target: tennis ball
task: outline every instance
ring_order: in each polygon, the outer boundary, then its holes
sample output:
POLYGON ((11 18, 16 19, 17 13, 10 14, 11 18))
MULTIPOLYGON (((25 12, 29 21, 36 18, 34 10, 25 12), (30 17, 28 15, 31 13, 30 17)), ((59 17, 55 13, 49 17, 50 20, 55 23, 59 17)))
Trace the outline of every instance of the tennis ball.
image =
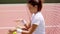
POLYGON ((14 33, 13 31, 13 34, 17 34, 16 30, 14 33))

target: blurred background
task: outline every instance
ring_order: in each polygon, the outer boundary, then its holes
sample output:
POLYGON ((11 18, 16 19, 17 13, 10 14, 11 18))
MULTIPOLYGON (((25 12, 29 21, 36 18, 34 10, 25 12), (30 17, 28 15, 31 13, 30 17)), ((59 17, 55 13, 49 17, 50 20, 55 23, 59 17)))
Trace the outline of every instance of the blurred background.
MULTIPOLYGON (((0 34, 8 34, 8 32, 9 30, 14 28, 15 27, 16 27, 17 22, 16 24, 15 20, 18 20, 22 18, 23 19, 27 21, 28 22, 29 22, 29 21, 31 17, 31 15, 27 6, 27 0, 0 0, 0 34)), ((42 11, 41 11, 44 17, 45 21, 45 25, 46 31, 45 30, 46 34, 60 34, 60 0, 44 0, 42 11)), ((19 24, 22 26, 22 23, 19 24)), ((27 23, 27 24, 28 24, 28 23, 27 23)))
MULTIPOLYGON (((26 0, 0 0, 0 4, 3 4, 8 3, 6 4, 11 3, 26 3, 28 1, 26 0)), ((60 3, 60 0, 44 0, 46 4, 47 3, 60 3)))

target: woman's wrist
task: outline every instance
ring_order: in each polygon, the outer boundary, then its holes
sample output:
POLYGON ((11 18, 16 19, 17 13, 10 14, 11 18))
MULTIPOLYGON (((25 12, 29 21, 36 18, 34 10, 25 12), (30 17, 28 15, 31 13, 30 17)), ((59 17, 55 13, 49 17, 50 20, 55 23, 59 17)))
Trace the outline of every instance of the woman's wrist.
POLYGON ((20 34, 23 30, 19 28, 17 28, 17 32, 20 32, 20 34))

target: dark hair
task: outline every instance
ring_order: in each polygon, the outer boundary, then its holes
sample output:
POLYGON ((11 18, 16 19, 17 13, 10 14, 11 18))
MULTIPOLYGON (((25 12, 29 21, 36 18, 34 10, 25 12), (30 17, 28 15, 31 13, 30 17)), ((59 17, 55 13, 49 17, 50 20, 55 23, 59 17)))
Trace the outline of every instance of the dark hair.
POLYGON ((42 7, 42 1, 39 0, 39 2, 32 0, 28 0, 28 3, 32 5, 33 7, 37 5, 38 9, 37 11, 41 11, 42 7))

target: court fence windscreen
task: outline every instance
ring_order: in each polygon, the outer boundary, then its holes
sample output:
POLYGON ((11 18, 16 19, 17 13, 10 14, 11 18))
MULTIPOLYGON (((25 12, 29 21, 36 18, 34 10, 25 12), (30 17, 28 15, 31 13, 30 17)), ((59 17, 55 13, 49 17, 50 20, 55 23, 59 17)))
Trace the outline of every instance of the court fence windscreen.
MULTIPOLYGON (((27 0, 0 0, 0 4, 11 4, 14 3, 12 4, 17 3, 27 3, 27 0)), ((46 4, 47 3, 60 3, 60 0, 44 0, 46 4)))

